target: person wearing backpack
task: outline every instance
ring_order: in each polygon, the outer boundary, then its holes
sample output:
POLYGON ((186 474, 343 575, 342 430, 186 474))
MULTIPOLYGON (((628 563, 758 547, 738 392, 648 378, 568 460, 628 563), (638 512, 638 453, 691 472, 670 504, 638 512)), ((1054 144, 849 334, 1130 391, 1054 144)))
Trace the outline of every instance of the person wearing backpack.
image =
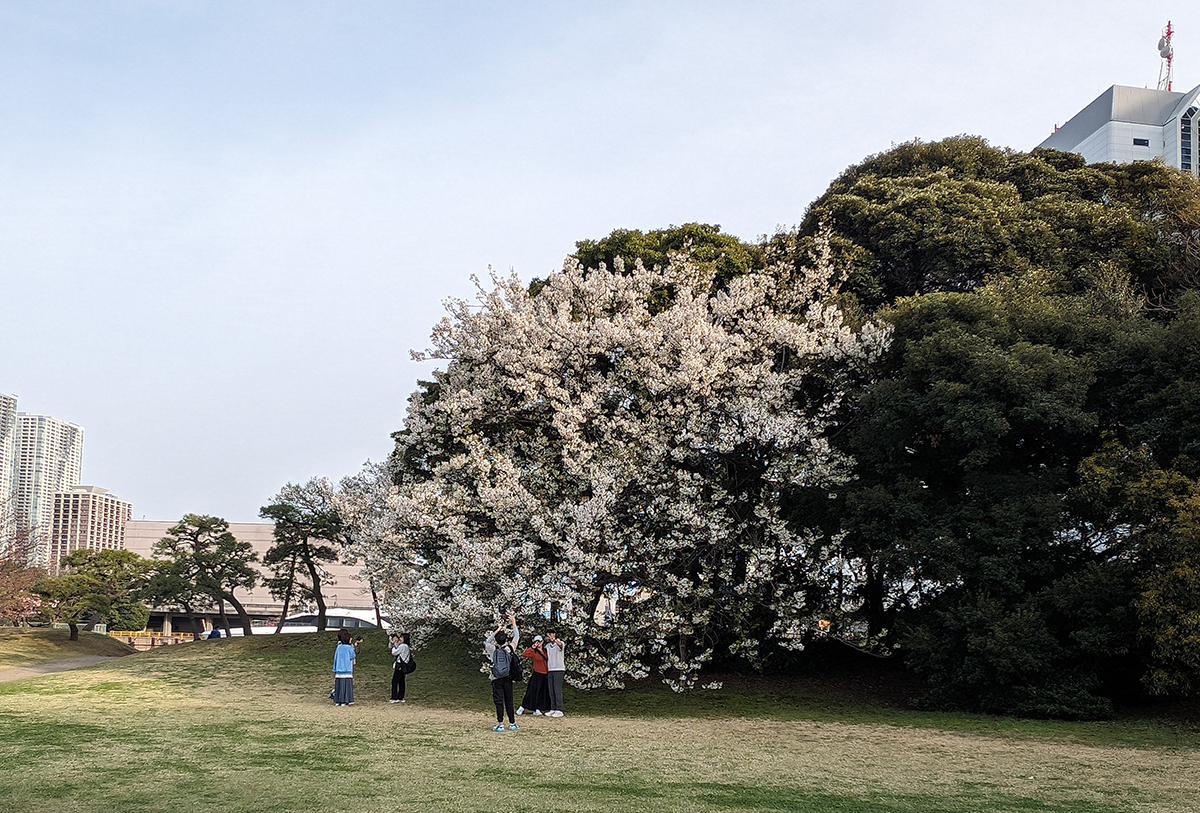
POLYGON ((506 630, 502 625, 488 635, 485 641, 485 651, 491 662, 489 676, 491 680, 493 700, 496 708, 497 724, 493 727, 493 731, 505 731, 504 714, 507 712, 509 730, 518 730, 519 726, 515 722, 513 690, 513 662, 519 657, 516 653, 516 648, 519 641, 519 630, 517 626, 515 616, 509 615, 510 630, 506 630))
POLYGON ((394 658, 394 666, 391 687, 391 696, 390 703, 405 703, 406 685, 405 676, 413 670, 414 660, 406 633, 392 633, 390 637, 390 651, 394 658))

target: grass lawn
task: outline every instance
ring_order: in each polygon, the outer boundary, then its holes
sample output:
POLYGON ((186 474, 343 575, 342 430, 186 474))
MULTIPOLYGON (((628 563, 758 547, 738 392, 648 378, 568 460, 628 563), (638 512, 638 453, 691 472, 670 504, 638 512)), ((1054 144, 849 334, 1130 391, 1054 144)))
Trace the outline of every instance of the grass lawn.
POLYGON ((36 813, 135 811, 338 813, 423 810, 482 811, 826 811, 830 812, 1069 811, 1200 811, 1200 731, 1192 724, 1140 718, 1101 724, 1050 723, 907 711, 850 691, 831 691, 814 682, 728 681, 724 690, 678 696, 656 686, 641 686, 622 692, 568 692, 564 719, 520 717, 521 732, 493 733, 489 687, 468 647, 445 639, 421 650, 405 706, 386 703, 390 668, 381 633, 369 636, 357 670, 355 706, 335 709, 329 701, 332 634, 240 637, 178 645, 72 671, 0 685, 0 809, 36 813))
POLYGON ((134 652, 133 648, 111 637, 80 631, 79 641, 69 641, 69 631, 39 628, 0 627, 0 669, 38 665, 52 661, 83 656, 113 656, 124 655, 134 652))

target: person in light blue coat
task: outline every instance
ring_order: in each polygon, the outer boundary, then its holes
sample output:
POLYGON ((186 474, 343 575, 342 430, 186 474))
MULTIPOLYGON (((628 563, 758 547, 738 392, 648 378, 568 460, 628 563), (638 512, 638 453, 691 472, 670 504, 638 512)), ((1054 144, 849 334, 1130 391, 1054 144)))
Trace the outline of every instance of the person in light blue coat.
POLYGON ((356 658, 355 648, 351 643, 350 633, 343 628, 338 634, 339 644, 335 650, 333 663, 334 685, 333 699, 336 706, 344 706, 353 704, 353 670, 356 658))

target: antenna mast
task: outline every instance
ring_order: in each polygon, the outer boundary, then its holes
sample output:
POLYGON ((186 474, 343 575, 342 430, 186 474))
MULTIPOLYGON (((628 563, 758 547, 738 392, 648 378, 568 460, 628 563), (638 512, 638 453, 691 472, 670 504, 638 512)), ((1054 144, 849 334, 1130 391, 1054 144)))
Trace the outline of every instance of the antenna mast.
POLYGON ((1172 87, 1173 70, 1172 66, 1173 56, 1172 36, 1174 32, 1169 20, 1158 43, 1158 49, 1163 62, 1160 66, 1160 75, 1158 85, 1158 90, 1171 91, 1172 87))

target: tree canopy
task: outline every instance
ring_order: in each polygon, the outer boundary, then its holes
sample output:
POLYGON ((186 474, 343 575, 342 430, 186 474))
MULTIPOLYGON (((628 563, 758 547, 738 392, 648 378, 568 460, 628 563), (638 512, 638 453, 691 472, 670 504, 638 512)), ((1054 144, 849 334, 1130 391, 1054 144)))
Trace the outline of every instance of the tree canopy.
POLYGON ((54 620, 68 623, 71 640, 78 640, 78 626, 86 619, 95 618, 120 627, 142 629, 149 612, 138 602, 141 590, 145 585, 153 563, 130 551, 107 549, 101 550, 77 549, 62 559, 64 572, 56 576, 45 576, 33 587, 42 600, 42 607, 54 620))
POLYGON ((1045 149, 1021 154, 962 137, 900 146, 848 168, 807 211, 800 226, 750 245, 703 223, 581 241, 562 272, 528 286, 498 278, 476 306, 455 302, 425 357, 447 363, 411 398, 407 425, 396 437, 389 532, 370 534, 367 563, 408 611, 467 627, 509 607, 533 612, 563 606, 594 660, 581 671, 581 683, 655 672, 688 686, 717 651, 759 668, 771 668, 770 652, 830 635, 905 662, 926 681, 925 704, 1066 718, 1105 716, 1118 698, 1197 692, 1196 596, 1200 406, 1200 183, 1161 163, 1088 165, 1076 156, 1045 149), (605 625, 591 613, 603 596, 615 598, 620 611, 605 625))
POLYGON ((585 268, 574 260, 533 294, 515 278, 496 279, 494 290, 480 290, 480 308, 456 301, 436 332, 429 356, 449 363, 410 403, 406 428, 396 436, 396 533, 376 551, 382 558, 421 563, 414 582, 394 592, 396 616, 433 616, 465 627, 487 623, 500 607, 536 615, 546 603, 565 610, 560 620, 592 644, 575 654, 578 681, 610 686, 626 678, 663 673, 674 686, 690 685, 715 649, 733 648, 752 657, 764 639, 798 645, 820 602, 810 595, 830 578, 825 557, 814 550, 807 529, 787 522, 782 514, 788 490, 804 485, 829 487, 846 479, 847 460, 831 450, 825 436, 840 395, 836 382, 877 355, 887 343, 884 330, 850 331, 828 299, 834 293, 827 264, 803 271, 744 272, 717 287, 719 269, 674 258, 666 266, 585 268), (607 624, 596 623, 596 606, 605 596, 616 600, 618 612, 607 624))
POLYGON ((1109 713, 1111 698, 1182 684, 1153 678, 1156 662, 1145 646, 1167 622, 1145 611, 1148 581, 1158 572, 1185 573, 1183 551, 1168 563, 1151 556, 1150 536, 1102 519, 1114 506, 1083 496, 1086 472, 1107 440, 1141 451, 1159 467, 1193 477, 1197 407, 1197 293, 1188 288, 1194 278, 1195 215, 1200 192, 1194 179, 1161 164, 1085 165, 1079 157, 1046 151, 1023 154, 991 149, 978 139, 951 139, 936 144, 907 144, 850 169, 809 209, 801 235, 825 223, 835 264, 840 263, 858 308, 894 327, 894 342, 867 384, 849 395, 838 447, 856 461, 854 481, 826 507, 828 532, 841 534, 849 551, 871 563, 870 589, 852 622, 884 637, 886 647, 903 654, 929 684, 927 703, 1024 714, 1091 717, 1109 713))
MULTIPOLYGON (((340 547, 344 546, 347 530, 334 502, 334 487, 326 478, 313 478, 301 485, 287 483, 267 506, 261 507, 260 516, 273 522, 275 542, 264 556, 263 563, 272 570, 273 576, 266 581, 271 593, 283 601, 283 618, 294 600, 305 603, 312 602, 317 606, 317 629, 322 632, 326 628, 327 608, 322 588, 331 578, 324 565, 338 561, 340 547)), ((275 632, 282 629, 282 619, 275 632)))
MULTIPOLYGON (((809 207, 799 231, 811 242, 823 224, 832 232, 833 260, 848 272, 847 289, 868 313, 905 296, 943 291, 968 292, 1003 275, 1042 274, 1066 289, 1078 291, 1115 276, 1126 278, 1156 307, 1170 308, 1180 294, 1197 286, 1200 276, 1197 230, 1200 226, 1200 192, 1191 176, 1159 163, 1087 164, 1079 155, 1041 149, 1028 153, 994 149, 978 138, 954 138, 932 143, 917 142, 901 145, 848 169, 809 207)), ((812 244, 801 241, 802 253, 812 244)))
POLYGON ((237 539, 229 530, 228 523, 222 518, 205 515, 187 514, 154 546, 154 554, 169 560, 167 588, 174 586, 188 595, 200 594, 216 604, 224 617, 224 603, 228 602, 238 614, 245 635, 252 635, 251 618, 234 592, 240 589, 250 589, 258 582, 258 573, 252 566, 258 557, 249 543, 237 539))

